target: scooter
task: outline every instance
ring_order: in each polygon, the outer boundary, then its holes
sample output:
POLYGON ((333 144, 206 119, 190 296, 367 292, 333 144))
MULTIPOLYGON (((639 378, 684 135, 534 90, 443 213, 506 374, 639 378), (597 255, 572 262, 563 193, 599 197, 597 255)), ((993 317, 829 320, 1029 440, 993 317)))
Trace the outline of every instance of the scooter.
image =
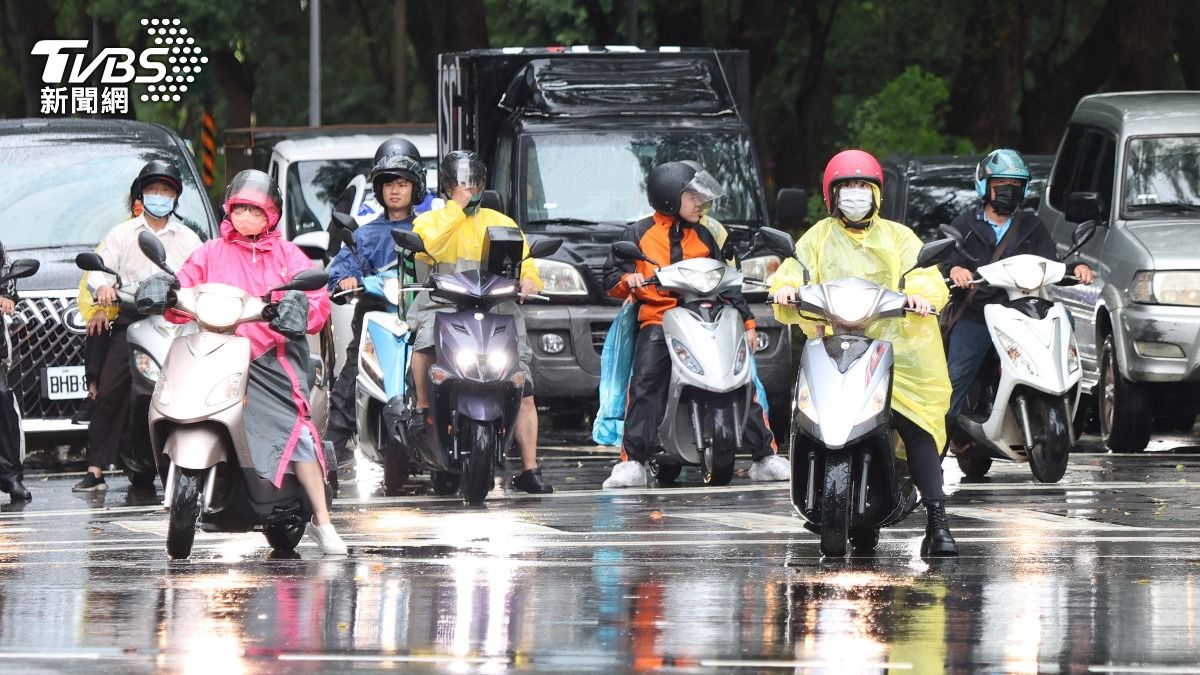
MULTIPOLYGON (((844 278, 810 286, 805 269, 805 285, 800 288, 794 305, 828 325, 829 332, 805 342, 797 375, 789 450, 792 469, 790 497, 796 511, 820 537, 820 550, 824 556, 840 557, 847 551, 847 542, 859 548, 873 548, 880 528, 901 522, 920 502, 906 458, 899 456, 891 422, 892 374, 895 359, 892 343, 867 337, 866 332, 877 321, 904 317, 907 305, 906 295, 858 278, 844 278)), ((951 238, 924 244, 913 269, 930 266, 945 258, 956 244, 951 238)), ((766 247, 784 258, 796 256, 790 235, 764 227, 757 234, 766 247)), ((904 287, 904 279, 911 269, 901 275, 900 292, 904 287)))
MULTIPOLYGON (((303 488, 293 474, 285 475, 280 489, 259 475, 248 445, 244 415, 251 360, 250 340, 235 334, 240 324, 268 320, 274 309, 269 293, 260 299, 234 286, 212 283, 176 291, 175 310, 193 317, 200 328, 196 333, 174 339, 152 399, 149 417, 150 434, 155 460, 166 466, 165 505, 170 511, 166 548, 172 559, 188 558, 193 546, 197 522, 208 531, 241 532, 260 527, 274 550, 291 551, 297 546, 313 513, 303 488)), ((324 288, 328 278, 324 271, 309 268, 296 274, 289 283, 270 291, 310 291, 324 288)), ((168 274, 175 274, 167 265, 161 242, 150 233, 141 233, 138 243, 149 259, 168 274)), ((326 499, 331 502, 332 489, 326 485, 326 499)))
MULTIPOLYGON (((445 274, 432 274, 428 284, 400 290, 430 291, 432 298, 451 304, 453 310, 435 314, 435 362, 430 368, 432 424, 426 441, 410 439, 404 421, 415 413, 415 395, 410 387, 405 396, 405 411, 395 415, 399 446, 409 450, 413 466, 430 471, 435 492, 448 495, 458 488, 466 504, 479 505, 494 485, 495 468, 504 464, 505 454, 514 442, 515 425, 526 377, 520 366, 515 318, 489 311, 500 304, 520 298, 519 273, 525 241, 517 229, 493 227, 485 235, 481 269, 445 274)), ((412 231, 392 230, 398 247, 413 254, 426 252, 422 239, 412 231)), ((562 245, 562 239, 541 239, 529 245, 530 259, 550 256, 562 245)), ((399 403, 389 399, 388 407, 394 409, 399 403)))
MULTIPOLYGON (((138 312, 134 301, 136 286, 132 291, 126 288, 119 275, 105 265, 103 260, 96 252, 83 252, 76 257, 76 264, 82 271, 107 273, 115 277, 120 314, 124 316, 139 316, 138 320, 128 325, 126 335, 130 350, 131 392, 130 425, 128 431, 128 443, 122 444, 120 461, 132 486, 141 489, 153 489, 156 466, 150 447, 148 427, 143 423, 148 417, 153 390, 161 376, 161 368, 173 339, 195 333, 198 329, 195 323, 174 324, 159 316, 146 316, 138 312)), ((159 478, 165 484, 165 474, 159 478)))
MULTIPOLYGON (((370 311, 363 315, 358 356, 358 367, 355 390, 356 433, 358 447, 366 458, 383 467, 385 494, 396 495, 412 473, 409 450, 401 445, 403 436, 394 431, 404 426, 407 406, 405 395, 408 389, 407 375, 412 350, 408 324, 404 319, 403 282, 398 272, 399 258, 381 270, 373 271, 362 279, 362 286, 351 291, 340 291, 335 297, 358 293, 385 301, 391 311, 370 311)), ((342 235, 344 244, 357 256, 357 245, 351 230, 345 229, 342 235)))
POLYGON ((720 296, 723 291, 743 288, 743 274, 722 261, 708 258, 689 259, 664 267, 646 256, 635 243, 622 241, 612 244, 613 257, 623 260, 640 260, 656 267, 656 274, 646 282, 679 295, 679 305, 663 313, 663 330, 671 360, 670 383, 665 415, 658 428, 659 449, 649 460, 650 473, 661 483, 675 482, 684 466, 700 466, 704 485, 727 485, 734 475, 735 455, 744 444, 743 435, 755 390, 751 374, 750 353, 743 321, 739 313, 720 296))
MULTIPOLYGON (((1076 441, 1072 422, 1080 401, 1082 369, 1070 317, 1064 303, 1047 300, 1044 289, 1065 280, 1074 280, 1062 262, 1024 253, 979 267, 974 282, 1006 290, 1008 301, 984 306, 984 318, 995 350, 985 360, 968 392, 963 411, 956 417, 955 444, 969 449, 955 455, 961 471, 971 479, 986 476, 994 458, 1029 463, 1032 474, 1043 484, 1060 481, 1066 471, 1070 451, 1076 441)), ((1073 254, 1093 236, 1096 225, 1092 220, 1081 224, 1073 234, 1073 246, 1063 258, 1073 254)), ((943 233, 961 240, 960 233, 945 227, 943 233)))
MULTIPOLYGON (((5 288, 9 283, 18 279, 31 277, 37 273, 40 267, 40 261, 33 259, 18 259, 13 261, 7 274, 0 277, 0 289, 5 288)), ((3 315, 0 319, 0 329, 2 329, 5 344, 4 357, 0 361, 0 366, 5 374, 11 369, 14 354, 10 328, 11 315, 3 315)), ((26 453, 25 435, 21 434, 18 465, 23 465, 26 453)), ((20 424, 22 417, 19 403, 16 407, 17 420, 20 424)), ((2 253, 0 253, 0 268, 3 264, 2 253)))

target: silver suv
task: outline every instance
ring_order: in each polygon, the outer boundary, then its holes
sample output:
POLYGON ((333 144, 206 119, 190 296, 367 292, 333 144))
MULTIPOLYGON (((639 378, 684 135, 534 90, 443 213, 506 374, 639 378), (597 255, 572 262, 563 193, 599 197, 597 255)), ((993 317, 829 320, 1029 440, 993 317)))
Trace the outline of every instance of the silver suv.
POLYGON ((1059 147, 1047 191, 1038 212, 1062 252, 1069 248, 1075 223, 1095 218, 1102 226, 1078 255, 1098 273, 1095 285, 1054 288, 1053 294, 1069 306, 1084 368, 1083 387, 1094 395, 1104 445, 1113 452, 1140 452, 1146 448, 1156 422, 1162 430, 1191 430, 1200 405, 1200 92, 1130 92, 1087 96, 1079 102, 1059 147))

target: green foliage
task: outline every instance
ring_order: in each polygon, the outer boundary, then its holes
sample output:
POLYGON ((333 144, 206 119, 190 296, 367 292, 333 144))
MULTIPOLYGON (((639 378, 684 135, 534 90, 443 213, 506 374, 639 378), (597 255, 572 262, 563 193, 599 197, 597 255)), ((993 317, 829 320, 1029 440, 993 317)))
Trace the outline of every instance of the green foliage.
POLYGON ((847 129, 850 145, 864 149, 881 158, 896 153, 924 154, 969 153, 975 151, 967 139, 949 136, 942 132, 946 105, 949 100, 949 90, 944 80, 923 70, 918 66, 910 66, 875 95, 865 100, 853 110, 847 129))

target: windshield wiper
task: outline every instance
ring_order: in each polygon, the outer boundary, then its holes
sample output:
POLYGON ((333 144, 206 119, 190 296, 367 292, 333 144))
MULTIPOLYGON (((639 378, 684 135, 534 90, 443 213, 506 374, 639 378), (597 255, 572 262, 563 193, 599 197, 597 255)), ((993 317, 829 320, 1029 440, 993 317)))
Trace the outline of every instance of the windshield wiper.
POLYGON ((1179 201, 1172 202, 1162 202, 1142 204, 1136 204, 1129 207, 1131 210, 1136 209, 1140 210, 1145 209, 1160 209, 1164 210, 1169 209, 1182 210, 1194 212, 1200 212, 1200 205, 1179 201))

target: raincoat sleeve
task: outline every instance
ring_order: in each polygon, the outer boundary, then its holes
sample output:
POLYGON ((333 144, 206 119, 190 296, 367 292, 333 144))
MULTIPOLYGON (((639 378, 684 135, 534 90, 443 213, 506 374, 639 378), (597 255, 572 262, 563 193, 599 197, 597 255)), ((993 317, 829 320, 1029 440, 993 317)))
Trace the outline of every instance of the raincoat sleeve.
POLYGON ((426 252, 417 256, 418 259, 430 265, 435 265, 439 263, 455 263, 457 258, 456 231, 468 219, 458 203, 451 200, 441 209, 424 213, 417 217, 412 230, 422 238, 426 252))
MULTIPOLYGON (((949 289, 937 265, 913 270, 907 274, 904 292, 911 295, 917 295, 926 299, 932 304, 935 311, 940 311, 949 300, 949 289)), ((902 271, 915 264, 922 243, 918 236, 909 229, 901 226, 898 241, 902 271)))
MULTIPOLYGON (((320 332, 330 317, 331 311, 331 303, 328 291, 324 287, 316 290, 306 292, 309 307, 307 331, 308 334, 316 334, 320 332)), ((288 269, 297 270, 309 269, 313 264, 300 248, 290 242, 279 242, 286 252, 288 269)), ((283 293, 278 293, 275 299, 282 297, 283 293)))
POLYGON ((356 278, 361 281, 363 274, 362 266, 348 247, 343 246, 338 252, 328 267, 329 281, 328 287, 331 291, 336 289, 338 283, 347 278, 356 278))
POLYGON ((77 299, 80 315, 85 323, 89 321, 94 317, 96 313, 102 309, 107 313, 109 320, 113 320, 118 316, 119 306, 115 305, 104 308, 97 305, 91 292, 88 285, 88 273, 84 271, 78 290, 77 299))
MULTIPOLYGON (((122 252, 119 245, 114 241, 117 236, 116 232, 118 228, 114 228, 104 237, 96 251, 108 268, 120 272, 122 265, 122 252)), ((92 293, 105 286, 111 286, 117 282, 114 276, 105 273, 95 272, 84 276, 89 288, 92 293)))
MULTIPOLYGON (((818 252, 820 233, 824 231, 821 222, 807 231, 796 243, 796 252, 799 262, 795 257, 784 260, 774 275, 769 291, 773 294, 784 286, 789 286, 797 289, 804 285, 804 269, 808 269, 810 273, 809 283, 813 284, 820 283, 817 263, 821 260, 818 252)), ((778 305, 773 305, 776 319, 782 323, 799 325, 808 337, 816 336, 818 323, 803 316, 795 306, 778 305)))

